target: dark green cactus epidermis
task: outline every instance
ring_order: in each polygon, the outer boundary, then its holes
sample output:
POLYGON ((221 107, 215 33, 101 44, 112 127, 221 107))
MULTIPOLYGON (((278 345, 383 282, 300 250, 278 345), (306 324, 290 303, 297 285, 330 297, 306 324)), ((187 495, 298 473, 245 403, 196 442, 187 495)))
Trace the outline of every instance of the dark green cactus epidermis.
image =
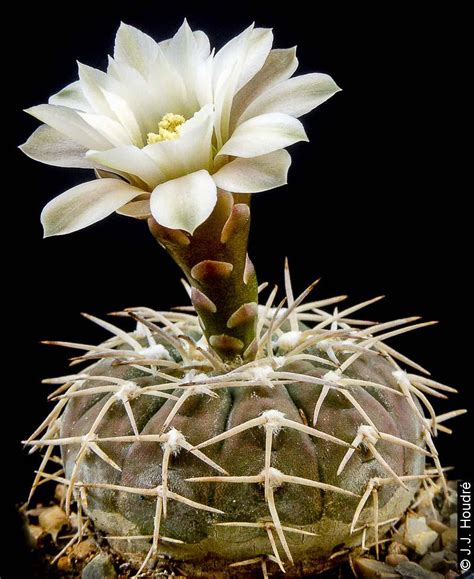
MULTIPOLYGON (((160 544, 160 550, 177 559, 198 558, 206 556, 239 560, 271 552, 265 531, 261 529, 218 526, 215 522, 238 521, 254 522, 271 520, 262 485, 214 482, 187 482, 187 478, 220 474, 189 453, 182 450, 170 462, 169 486, 172 491, 195 501, 224 511, 223 516, 201 511, 172 500, 166 518, 162 520, 159 534, 184 541, 184 545, 160 544)), ((321 389, 318 385, 296 382, 288 386, 232 388, 217 390, 215 398, 202 394, 189 397, 171 423, 191 444, 196 445, 255 417, 267 410, 277 410, 293 421, 310 424, 321 389)), ((360 543, 360 533, 351 536, 350 525, 359 498, 294 484, 282 484, 274 493, 276 507, 282 524, 313 531, 317 536, 286 535, 294 560, 326 559, 335 547, 360 543)), ((336 486, 362 495, 372 477, 387 477, 387 473, 371 455, 363 450, 354 454, 341 475, 335 474, 347 448, 283 427, 273 440, 271 465, 282 472, 336 486)), ((348 371, 348 376, 387 385, 389 390, 351 386, 350 391, 380 430, 422 446, 422 426, 406 399, 392 392, 399 388, 392 375, 393 368, 383 357, 366 355, 358 359, 348 371)), ((79 470, 79 480, 86 482, 105 482, 129 487, 152 488, 161 484, 163 449, 159 443, 137 441, 130 443, 100 443, 103 450, 123 469, 120 473, 91 452, 79 470)), ((156 498, 102 489, 88 489, 88 511, 97 527, 109 535, 152 535, 156 498)), ((264 467, 265 431, 256 427, 202 449, 208 456, 233 476, 258 475, 264 467)), ((354 406, 338 392, 331 390, 322 406, 317 423, 318 428, 349 443, 354 440, 359 426, 365 422, 354 406)), ((70 399, 63 419, 61 437, 86 435, 109 395, 97 395, 70 399)), ((131 402, 140 434, 159 434, 175 401, 141 396, 131 402)), ((425 458, 420 452, 379 440, 376 448, 399 476, 422 474, 425 458)), ((382 487, 379 491, 380 521, 400 516, 408 506, 418 485, 418 481, 412 481, 407 492, 396 483, 382 487)), ((130 423, 122 405, 115 403, 98 431, 100 437, 132 434, 130 423)), ((141 377, 137 370, 104 362, 95 371, 134 380, 142 387, 156 382, 157 378, 141 377)), ((302 360, 283 369, 307 375, 321 376, 330 368, 302 360)), ((78 450, 78 444, 62 448, 66 474, 70 477, 78 450)), ((150 543, 122 543, 116 548, 148 550, 150 543)), ((362 523, 371 520, 366 508, 361 519, 362 523)), ((85 382, 84 388, 99 385, 85 382)))

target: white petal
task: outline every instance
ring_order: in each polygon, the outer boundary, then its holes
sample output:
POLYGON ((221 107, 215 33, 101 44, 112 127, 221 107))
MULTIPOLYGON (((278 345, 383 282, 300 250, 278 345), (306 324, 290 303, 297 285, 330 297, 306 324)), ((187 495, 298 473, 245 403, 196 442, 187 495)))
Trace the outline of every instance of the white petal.
POLYGON ((179 72, 184 73, 183 77, 185 78, 189 69, 196 57, 197 45, 196 37, 190 27, 186 19, 185 19, 176 33, 163 47, 164 54, 170 62, 179 72))
POLYGON ((116 210, 118 214, 130 217, 137 219, 147 219, 151 217, 150 206, 150 202, 148 198, 147 200, 143 200, 133 201, 127 204, 116 210))
POLYGON ((198 30, 193 32, 194 37, 196 42, 196 46, 198 51, 199 56, 204 59, 208 58, 210 54, 210 42, 208 36, 202 31, 198 30))
MULTIPOLYGON (((94 167, 94 172, 96 176, 98 179, 109 178, 118 179, 116 180, 122 181, 123 179, 121 175, 120 177, 120 172, 116 170, 115 171, 111 171, 104 169, 96 167, 94 167)), ((125 178, 125 175, 122 176, 125 178)))
POLYGON ((270 30, 264 29, 254 29, 252 25, 225 45, 214 57, 213 74, 214 97, 216 109, 216 135, 218 149, 229 137, 230 118, 234 94, 254 76, 263 65, 270 50, 273 36, 270 30))
POLYGON ((25 154, 31 158, 46 164, 62 167, 70 167, 93 168, 93 165, 85 157, 87 149, 66 137, 54 129, 46 125, 40 125, 24 144, 19 147, 25 154))
POLYGON ((143 191, 122 181, 107 178, 87 182, 72 188, 55 198, 46 205, 41 214, 41 221, 43 225, 45 237, 70 233, 86 227, 106 217, 135 197, 141 195, 143 191))
POLYGON ((92 67, 83 64, 78 62, 79 75, 82 92, 89 103, 92 111, 106 115, 112 116, 112 112, 103 94, 102 89, 109 86, 114 80, 105 73, 92 67))
POLYGON ((92 110, 83 92, 80 81, 75 81, 65 87, 57 93, 49 98, 48 103, 52 105, 62 106, 86 112, 92 110))
POLYGON ((283 149, 267 154, 249 159, 243 158, 238 158, 223 166, 213 177, 216 184, 221 189, 235 193, 255 193, 275 188, 283 185, 287 183, 287 175, 291 162, 291 158, 287 151, 283 149))
POLYGON ((277 84, 291 77, 298 67, 298 61, 296 57, 296 47, 288 49, 275 49, 271 50, 262 68, 235 96, 233 102, 231 116, 233 125, 246 108, 265 91, 277 84))
POLYGON ((122 63, 136 69, 145 77, 148 75, 150 68, 155 61, 158 49, 158 45, 152 38, 136 28, 126 24, 121 23, 116 36, 114 51, 114 58, 118 63, 122 63))
MULTIPOLYGON (((198 30, 196 31, 192 31, 196 44, 197 52, 200 57, 205 59, 209 56, 211 51, 209 38, 207 36, 203 31, 198 30)), ((168 39, 158 43, 158 45, 166 54, 169 50, 173 39, 168 39)), ((189 26, 185 18, 182 26, 189 26)))
POLYGON ((163 56, 161 48, 152 38, 133 27, 121 23, 117 36, 114 55, 115 59, 110 59, 107 73, 122 84, 123 90, 118 94, 125 99, 133 113, 140 127, 142 135, 152 131, 156 131, 158 123, 164 114, 171 112, 183 114, 181 99, 167 98, 169 92, 174 98, 183 87, 174 87, 177 83, 176 78, 170 78, 169 70, 163 64, 163 56), (177 109, 167 107, 173 103, 177 104, 177 109))
POLYGON ((85 65, 78 63, 80 79, 82 89, 94 112, 108 117, 114 121, 118 121, 129 135, 131 141, 138 146, 143 146, 142 132, 137 121, 135 114, 125 99, 120 94, 127 94, 131 87, 125 87, 115 78, 101 71, 85 65))
POLYGON ((182 153, 185 157, 187 171, 190 172, 209 167, 211 154, 213 127, 214 121, 214 107, 210 104, 205 106, 199 111, 194 114, 192 118, 185 122, 182 126, 179 139, 174 143, 178 144, 180 140, 183 147, 182 153))
POLYGON ((194 84, 195 82, 194 90, 198 104, 201 107, 213 102, 212 79, 213 54, 205 59, 199 58, 195 67, 194 84))
POLYGON ((262 68, 268 56, 272 46, 273 40, 273 34, 271 29, 255 28, 250 36, 248 49, 242 68, 237 88, 237 90, 241 88, 251 80, 262 68))
MULTIPOLYGON (((153 74, 158 74, 161 72, 158 65, 150 70, 150 76, 146 79, 134 68, 122 62, 117 62, 110 58, 107 74, 120 83, 121 89, 119 93, 121 97, 125 99, 133 112, 141 129, 142 134, 155 130, 163 115, 171 110, 164 111, 161 107, 161 90, 160 86, 155 86, 150 80, 153 74), (160 98, 156 98, 159 93, 160 98)), ((163 84, 168 82, 166 76, 163 76, 163 84)), ((167 92, 167 86, 164 91, 167 92)), ((118 94, 116 90, 114 94, 118 94)))
POLYGON ((32 107, 25 111, 44 123, 50 126, 88 149, 106 149, 111 147, 112 143, 85 122, 79 115, 84 113, 77 112, 67 107, 46 104, 32 107))
POLYGON ((166 227, 174 229, 181 229, 192 234, 198 226, 202 224, 211 214, 215 205, 217 197, 216 185, 207 171, 202 170, 167 182, 157 186, 151 196, 150 203, 151 211, 157 222, 166 227))
POLYGON ((106 101, 112 112, 127 132, 135 145, 142 147, 144 143, 141 131, 135 115, 125 99, 118 95, 107 91, 104 88, 102 91, 106 101))
POLYGON ((208 169, 210 164, 211 156, 213 121, 214 114, 212 105, 207 105, 182 125, 180 137, 174 140, 163 141, 155 144, 146 146, 143 150, 160 168, 167 180, 173 179, 202 169, 208 169))
POLYGON ((214 60, 214 85, 215 87, 222 82, 224 78, 229 79, 231 75, 236 77, 235 82, 234 92, 246 84, 263 66, 269 54, 273 40, 273 35, 271 29, 255 28, 251 25, 240 34, 232 39, 223 47, 217 53, 214 60))
POLYGON ((262 94, 250 104, 238 121, 238 124, 248 119, 262 114, 274 112, 285 113, 295 117, 299 117, 309 112, 327 100, 340 90, 340 89, 329 75, 320 73, 314 73, 291 78, 273 87, 262 94))
POLYGON ((255 26, 252 24, 237 36, 228 41, 216 54, 214 60, 214 66, 213 75, 214 88, 220 82, 223 76, 228 76, 235 64, 239 59, 241 52, 245 49, 248 38, 255 26))
MULTIPOLYGON (((189 116, 188 111, 188 106, 186 102, 186 97, 187 93, 185 84, 181 76, 173 66, 169 62, 160 49, 154 66, 150 72, 148 79, 150 90, 152 94, 159 94, 159 103, 155 97, 155 108, 157 112, 157 117, 153 128, 156 129, 157 124, 166 113, 172 112, 176 114, 182 114, 189 116)), ((150 128, 150 131, 154 129, 150 128)))
POLYGON ((78 114, 88 125, 94 129, 110 142, 113 145, 117 147, 124 145, 132 144, 130 136, 120 123, 104 115, 91 113, 85 113, 79 112, 78 114))
POLYGON ((243 123, 237 127, 232 136, 218 153, 218 155, 228 155, 248 158, 263 155, 288 146, 296 142, 308 140, 302 124, 296 119, 288 115, 279 113, 269 113, 255 117, 243 123))
POLYGON ((159 122, 165 114, 171 112, 189 117, 195 112, 196 108, 192 108, 187 100, 187 94, 185 85, 181 77, 166 59, 159 47, 157 47, 157 55, 146 79, 134 68, 122 62, 117 62, 112 59, 109 60, 108 73, 114 80, 118 81, 121 87, 121 91, 113 90, 114 94, 118 95, 124 99, 133 113, 140 128, 141 135, 145 135, 149 132, 156 132, 159 122))
MULTIPOLYGON (((182 25, 172 39, 163 45, 163 53, 171 65, 181 76, 187 91, 186 103, 188 108, 187 115, 188 116, 205 104, 211 102, 212 98, 211 79, 211 70, 208 66, 209 55, 207 52, 206 42, 202 35, 195 35, 185 19, 182 25)), ((168 112, 176 112, 174 109, 168 112)))
POLYGON ((165 179, 163 174, 158 166, 143 150, 133 146, 116 147, 106 151, 90 151, 87 155, 88 160, 92 161, 102 166, 141 178, 150 188, 154 188, 157 184, 165 179))

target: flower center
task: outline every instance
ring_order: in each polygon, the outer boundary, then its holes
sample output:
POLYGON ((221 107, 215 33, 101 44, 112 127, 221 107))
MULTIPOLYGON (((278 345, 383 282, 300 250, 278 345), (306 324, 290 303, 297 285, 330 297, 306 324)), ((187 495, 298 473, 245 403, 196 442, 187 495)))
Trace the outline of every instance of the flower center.
POLYGON ((181 127, 185 122, 186 119, 181 115, 172 113, 166 113, 158 124, 158 133, 151 132, 147 134, 147 144, 149 145, 168 140, 173 140, 179 138, 181 127))

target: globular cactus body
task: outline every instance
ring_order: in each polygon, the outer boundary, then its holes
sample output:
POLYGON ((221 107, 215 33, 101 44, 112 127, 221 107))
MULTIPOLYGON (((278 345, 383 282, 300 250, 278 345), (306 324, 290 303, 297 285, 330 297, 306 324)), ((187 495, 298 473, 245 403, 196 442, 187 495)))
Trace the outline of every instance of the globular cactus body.
POLYGON ((365 327, 337 312, 326 313, 316 303, 285 309, 259 308, 260 353, 253 362, 227 367, 204 344, 196 316, 191 312, 165 314, 142 308, 128 313, 138 320, 137 331, 128 334, 107 323, 93 319, 116 334, 111 340, 90 349, 81 359, 96 360, 84 373, 51 381, 65 384, 61 389, 62 416, 38 443, 61 448, 66 480, 69 485, 68 504, 75 496, 96 526, 119 552, 167 556, 201 570, 211 559, 213 569, 248 560, 274 561, 283 568, 285 559, 313 570, 329 565, 333 552, 346 552, 355 545, 377 543, 391 524, 403 515, 425 475, 426 454, 438 461, 432 442, 433 418, 425 419, 419 400, 431 407, 422 391, 448 388, 417 374, 408 374, 399 368, 397 358, 414 364, 391 349, 382 339, 421 326, 417 324, 400 327, 414 318, 365 327), (310 317, 318 322, 312 329, 302 324, 310 317))

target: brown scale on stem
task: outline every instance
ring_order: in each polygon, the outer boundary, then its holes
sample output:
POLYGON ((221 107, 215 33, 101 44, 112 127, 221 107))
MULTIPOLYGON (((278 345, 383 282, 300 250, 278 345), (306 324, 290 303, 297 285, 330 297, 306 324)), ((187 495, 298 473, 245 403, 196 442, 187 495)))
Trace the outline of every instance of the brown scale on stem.
POLYGON ((159 225, 152 217, 148 222, 151 233, 166 250, 181 268, 192 288, 191 299, 200 319, 204 333, 210 345, 224 361, 233 364, 253 359, 256 352, 256 334, 258 287, 255 271, 247 253, 247 247, 250 223, 249 195, 235 195, 219 191, 215 209, 209 218, 191 236, 182 231, 169 229, 159 225))

